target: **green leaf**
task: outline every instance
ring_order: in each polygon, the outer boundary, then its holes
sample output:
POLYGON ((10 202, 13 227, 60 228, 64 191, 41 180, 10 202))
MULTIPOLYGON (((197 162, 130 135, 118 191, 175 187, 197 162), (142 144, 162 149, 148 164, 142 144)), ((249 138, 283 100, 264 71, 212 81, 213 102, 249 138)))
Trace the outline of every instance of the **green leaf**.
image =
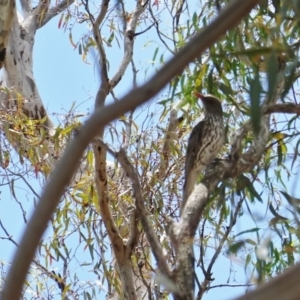
POLYGON ((232 88, 228 85, 224 84, 223 82, 219 82, 218 85, 220 90, 226 95, 232 95, 233 93, 232 88))
POLYGON ((257 246, 257 244, 254 240, 250 239, 246 239, 245 242, 251 245, 256 246, 257 246))
POLYGON ((272 52, 267 62, 267 71, 268 87, 267 100, 269 103, 272 99, 275 93, 277 86, 277 80, 279 68, 278 59, 274 52, 272 52))
POLYGON ((155 62, 157 54, 158 54, 159 48, 158 46, 155 50, 154 54, 152 59, 153 63, 155 62))
POLYGON ((199 30, 198 23, 198 16, 196 12, 194 12, 192 19, 192 21, 193 25, 196 30, 199 30))
POLYGON ((295 147, 293 158, 291 166, 291 171, 293 168, 294 164, 296 160, 299 155, 299 149, 300 139, 298 139, 298 140, 295 147))
POLYGON ((257 74, 254 79, 250 83, 250 106, 251 104, 250 110, 250 114, 254 135, 258 136, 260 129, 261 114, 260 105, 260 97, 262 89, 260 82, 259 75, 257 74))
POLYGON ((108 42, 109 45, 112 46, 110 45, 114 38, 114 32, 112 32, 107 42, 108 42))
POLYGON ((255 228, 254 228, 247 230, 241 232, 235 235, 234 238, 235 238, 241 235, 246 233, 257 232, 261 229, 257 227, 255 228))
POLYGON ((240 241, 230 246, 228 250, 228 253, 235 253, 233 254, 237 253, 237 252, 240 248, 244 246, 245 242, 244 241, 240 241))
POLYGON ((208 65, 207 64, 203 64, 201 67, 201 69, 196 76, 196 77, 194 85, 195 89, 197 90, 201 89, 202 85, 203 87, 203 83, 208 67, 208 65))
POLYGON ((289 204, 293 206, 300 207, 300 199, 298 198, 293 197, 289 195, 289 194, 284 191, 280 191, 281 194, 285 197, 289 204))
POLYGON ((251 261, 251 255, 249 254, 247 254, 245 262, 245 271, 246 269, 246 268, 249 264, 251 261))
POLYGON ((277 163, 279 165, 281 165, 282 161, 282 148, 280 142, 277 147, 277 152, 278 156, 277 163))
POLYGON ((263 200, 260 195, 255 189, 252 182, 251 182, 249 178, 242 174, 238 178, 237 185, 237 189, 240 191, 244 190, 242 189, 247 189, 250 194, 254 197, 256 198, 261 202, 263 202, 263 200))
POLYGON ((288 219, 284 217, 277 213, 273 206, 272 207, 272 203, 270 203, 269 208, 270 212, 274 215, 276 219, 271 219, 274 220, 270 222, 274 223, 275 221, 276 223, 280 220, 287 221, 285 220, 289 220, 288 219))

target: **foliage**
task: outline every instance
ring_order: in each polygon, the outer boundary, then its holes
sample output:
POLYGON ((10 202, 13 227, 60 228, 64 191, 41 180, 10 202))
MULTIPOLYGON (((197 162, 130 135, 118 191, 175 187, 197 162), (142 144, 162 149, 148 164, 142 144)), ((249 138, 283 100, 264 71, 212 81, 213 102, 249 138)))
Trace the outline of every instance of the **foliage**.
MULTIPOLYGON (((170 83, 169 87, 144 107, 140 107, 111 124, 105 130, 104 141, 115 151, 123 147, 138 174, 148 215, 164 251, 165 258, 173 268, 176 264, 176 254, 172 250, 166 230, 169 218, 179 220, 183 170, 187 138, 202 110, 191 94, 196 89, 222 99, 226 129, 226 144, 219 155, 223 160, 237 160, 259 141, 262 124, 267 124, 270 133, 266 144, 262 140, 263 154, 258 160, 245 161, 245 171, 231 171, 235 174, 219 180, 205 208, 194 242, 197 280, 196 285, 197 299, 205 298, 204 292, 223 286, 250 288, 254 284, 264 283, 295 263, 299 249, 299 200, 294 196, 293 183, 297 182, 299 138, 299 124, 296 111, 297 107, 299 67, 299 28, 300 9, 297 1, 263 1, 238 27, 230 31, 170 83), (291 115, 284 112, 287 103, 293 103, 295 108, 291 115), (167 132, 172 119, 176 125, 174 132, 167 132), (229 274, 227 280, 219 271, 219 265, 229 274), (277 104, 281 104, 282 111, 274 108, 277 104), (239 141, 238 151, 232 150, 239 141)), ((94 158, 92 147, 87 150, 83 159, 86 167, 81 177, 75 179, 57 208, 49 226, 50 230, 41 242, 24 290, 36 299, 53 299, 60 293, 76 299, 100 299, 104 294, 122 293, 122 285, 107 232, 107 225, 103 220, 94 178, 94 158), (50 272, 54 265, 59 267, 57 276, 50 272)), ((64 124, 60 124, 53 136, 48 136, 42 126, 43 120, 33 120, 21 112, 1 113, 2 130, 0 159, 6 182, 15 196, 14 181, 23 179, 27 185, 34 176, 44 184, 63 148, 62 144, 74 136, 81 125, 75 111, 71 109, 64 124), (50 151, 46 142, 50 142, 54 150, 53 165, 45 163, 45 157, 50 151), (25 145, 15 158, 10 153, 17 138, 18 144, 25 145)), ((213 21, 228 1, 203 1, 196 4, 192 1, 149 1, 146 10, 140 17, 135 38, 137 40, 144 36, 154 44, 147 69, 137 65, 136 52, 141 50, 135 46, 131 62, 134 86, 144 80, 139 68, 147 73, 161 66, 202 28, 213 21)), ((117 161, 108 156, 108 187, 109 205, 116 228, 125 243, 130 239, 135 200, 130 180, 117 161)), ((94 53, 97 43, 92 28, 100 9, 97 4, 81 1, 74 9, 70 8, 61 15, 58 27, 69 32, 70 42, 82 57, 83 62, 88 62, 88 53, 94 53), (73 35, 74 28, 85 24, 91 29, 85 36, 76 40, 73 35)), ((110 62, 114 59, 109 55, 110 47, 123 54, 124 29, 132 16, 130 4, 119 1, 110 5, 100 28, 107 61, 108 75, 111 79, 117 70, 111 70, 110 62)), ((149 249, 149 244, 140 224, 138 223, 139 239, 131 254, 132 268, 141 285, 154 298, 155 282, 149 278, 159 271, 149 249)), ((4 224, 0 225, 6 233, 7 243, 14 242, 4 224)), ((25 215, 22 199, 15 197, 25 215)), ((160 285, 163 296, 168 299, 168 292, 160 285)), ((123 88, 127 83, 123 76, 119 84, 123 88)), ((117 100, 114 85, 110 95, 117 100)))

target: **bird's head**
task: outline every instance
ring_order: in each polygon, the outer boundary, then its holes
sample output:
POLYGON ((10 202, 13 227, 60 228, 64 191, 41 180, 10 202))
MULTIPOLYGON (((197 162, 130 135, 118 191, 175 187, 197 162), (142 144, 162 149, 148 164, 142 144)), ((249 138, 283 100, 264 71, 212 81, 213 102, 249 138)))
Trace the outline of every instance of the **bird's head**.
POLYGON ((212 114, 216 115, 221 116, 223 115, 222 106, 219 100, 215 97, 211 95, 204 95, 200 93, 196 92, 194 92, 194 95, 202 101, 204 108, 205 113, 208 114, 212 114))

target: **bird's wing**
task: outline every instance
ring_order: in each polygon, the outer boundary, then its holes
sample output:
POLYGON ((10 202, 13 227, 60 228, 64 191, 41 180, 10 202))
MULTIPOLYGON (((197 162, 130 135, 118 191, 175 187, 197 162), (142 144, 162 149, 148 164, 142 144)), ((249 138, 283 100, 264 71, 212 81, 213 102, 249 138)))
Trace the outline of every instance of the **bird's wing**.
POLYGON ((186 181, 189 174, 194 168, 197 156, 198 153, 201 146, 201 137, 203 137, 204 133, 204 127, 205 122, 202 120, 194 127, 189 138, 185 161, 185 174, 186 178, 185 179, 186 181))

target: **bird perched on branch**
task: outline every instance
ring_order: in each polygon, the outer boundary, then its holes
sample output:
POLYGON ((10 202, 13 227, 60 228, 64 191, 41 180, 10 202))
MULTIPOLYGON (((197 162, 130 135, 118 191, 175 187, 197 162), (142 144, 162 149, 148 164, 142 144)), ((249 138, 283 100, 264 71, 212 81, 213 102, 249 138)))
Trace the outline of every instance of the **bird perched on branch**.
POLYGON ((195 92, 196 97, 202 100, 204 111, 204 119, 199 122, 193 129, 189 138, 188 143, 185 162, 185 181, 183 189, 183 200, 181 206, 181 214, 183 210, 188 198, 191 194, 194 188, 198 176, 216 157, 224 142, 224 137, 223 114, 221 103, 218 99, 211 95, 205 95, 195 92))

